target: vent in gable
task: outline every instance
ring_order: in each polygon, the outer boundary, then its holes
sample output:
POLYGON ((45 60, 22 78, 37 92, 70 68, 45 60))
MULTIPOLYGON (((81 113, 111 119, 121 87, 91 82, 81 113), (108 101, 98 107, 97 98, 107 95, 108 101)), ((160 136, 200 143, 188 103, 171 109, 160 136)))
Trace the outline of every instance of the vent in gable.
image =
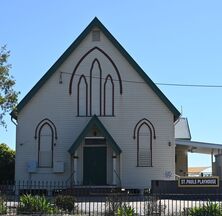
POLYGON ((100 31, 98 30, 93 30, 92 33, 92 41, 100 41, 100 31))

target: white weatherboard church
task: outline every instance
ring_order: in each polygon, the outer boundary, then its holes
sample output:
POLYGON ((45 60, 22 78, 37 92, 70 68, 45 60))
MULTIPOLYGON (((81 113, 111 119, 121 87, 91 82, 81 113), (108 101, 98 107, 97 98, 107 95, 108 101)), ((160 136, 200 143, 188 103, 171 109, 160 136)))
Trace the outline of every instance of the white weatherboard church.
POLYGON ((40 181, 71 181, 74 185, 114 186, 140 189, 150 187, 151 180, 175 180, 175 152, 174 123, 178 118, 180 113, 118 42, 98 19, 94 18, 93 20, 80 35, 38 82, 17 106, 17 110, 10 115, 17 120, 16 134, 16 166, 15 181, 25 180, 40 181))

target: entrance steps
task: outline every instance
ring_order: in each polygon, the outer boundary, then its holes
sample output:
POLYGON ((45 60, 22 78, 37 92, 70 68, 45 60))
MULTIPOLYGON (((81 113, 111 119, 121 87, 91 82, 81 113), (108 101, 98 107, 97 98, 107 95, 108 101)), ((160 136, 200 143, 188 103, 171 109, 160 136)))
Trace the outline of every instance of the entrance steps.
POLYGON ((114 185, 95 186, 85 186, 76 185, 69 187, 65 189, 61 190, 56 193, 64 195, 82 196, 101 196, 110 195, 118 193, 121 193, 121 188, 118 187, 114 185))

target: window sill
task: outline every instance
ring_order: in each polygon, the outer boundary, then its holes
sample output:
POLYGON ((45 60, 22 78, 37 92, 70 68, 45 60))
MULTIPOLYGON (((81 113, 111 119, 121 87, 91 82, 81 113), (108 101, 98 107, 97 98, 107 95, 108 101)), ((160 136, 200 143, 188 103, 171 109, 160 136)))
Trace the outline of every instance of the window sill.
POLYGON ((53 168, 51 167, 38 167, 37 169, 37 173, 45 174, 52 173, 53 173, 53 168))
POLYGON ((142 167, 152 168, 154 166, 138 166, 138 165, 135 167, 141 167, 144 168, 142 167))

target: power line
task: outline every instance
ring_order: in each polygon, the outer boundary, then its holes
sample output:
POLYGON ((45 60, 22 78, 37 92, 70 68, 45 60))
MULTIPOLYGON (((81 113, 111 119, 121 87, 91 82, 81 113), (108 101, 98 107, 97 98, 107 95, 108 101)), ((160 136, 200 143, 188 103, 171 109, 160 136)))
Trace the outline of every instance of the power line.
MULTIPOLYGON (((155 84, 159 86, 164 86, 181 87, 186 87, 203 88, 222 88, 222 85, 203 84, 193 84, 177 83, 162 83, 156 82, 155 84)), ((140 84, 144 84, 147 82, 141 81, 126 80, 122 80, 122 82, 131 83, 140 84)), ((60 77, 63 74, 67 74, 71 75, 73 74, 69 72, 65 72, 61 71, 60 73, 60 77)), ((92 76, 93 79, 100 79, 100 78, 100 77, 92 76)), ((82 75, 78 74, 73 75, 75 76, 79 76, 79 77, 82 75)), ((120 80, 114 79, 112 80, 114 81, 118 81, 120 80)), ((85 75, 85 77, 90 77, 89 75, 85 75)), ((106 80, 105 79, 105 78, 101 78, 101 79, 106 80)), ((61 77, 60 78, 61 80, 61 77)))
POLYGON ((208 88, 222 88, 222 85, 217 85, 201 84, 187 84, 171 83, 154 83, 157 85, 173 86, 180 87, 193 87, 208 88))

